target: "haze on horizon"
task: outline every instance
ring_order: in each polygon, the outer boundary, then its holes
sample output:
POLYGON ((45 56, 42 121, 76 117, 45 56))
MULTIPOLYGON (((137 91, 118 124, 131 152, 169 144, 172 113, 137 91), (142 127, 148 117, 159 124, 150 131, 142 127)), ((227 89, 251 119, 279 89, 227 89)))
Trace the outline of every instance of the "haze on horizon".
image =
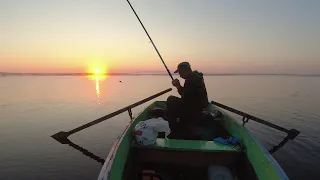
MULTIPOLYGON (((131 2, 150 34, 171 71, 175 69, 179 61, 189 61, 194 69, 207 73, 261 73, 318 74, 320 70, 320 1, 315 0, 249 1, 176 0, 151 1, 143 0, 132 0, 131 2)), ((106 68, 108 72, 165 72, 164 68, 151 43, 125 0, 66 1, 60 0, 51 1, 47 0, 1 0, 0 5, 0 72, 39 72, 72 73, 85 72, 91 68, 106 68)))

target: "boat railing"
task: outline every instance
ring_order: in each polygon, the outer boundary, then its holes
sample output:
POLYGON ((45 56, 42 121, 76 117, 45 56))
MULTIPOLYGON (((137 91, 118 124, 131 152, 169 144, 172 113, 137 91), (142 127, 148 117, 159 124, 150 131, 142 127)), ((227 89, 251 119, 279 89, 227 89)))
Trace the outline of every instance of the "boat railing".
POLYGON ((292 139, 296 137, 300 132, 298 130, 294 129, 290 129, 290 130, 279 126, 277 125, 262 119, 246 113, 235 109, 217 102, 213 101, 211 101, 211 104, 213 104, 224 109, 234 113, 238 115, 242 116, 243 125, 245 125, 249 120, 253 120, 254 121, 265 125, 278 130, 287 133, 289 136, 290 134, 290 139, 292 139))
POLYGON ((128 111, 129 117, 130 115, 131 120, 133 119, 132 112, 132 108, 136 107, 142 104, 158 97, 172 90, 172 88, 170 88, 153 95, 135 103, 121 109, 109 114, 92 121, 83 125, 66 132, 62 131, 59 132, 51 136, 53 138, 63 144, 68 144, 68 136, 75 133, 87 128, 104 121, 120 114, 126 111, 128 111))
POLYGON ((233 108, 222 104, 214 101, 211 101, 211 104, 213 104, 219 107, 234 113, 238 115, 242 116, 242 121, 243 121, 242 125, 244 126, 249 120, 253 120, 254 121, 265 125, 283 132, 287 133, 287 135, 280 143, 269 150, 270 153, 274 153, 275 152, 286 144, 289 140, 293 140, 295 138, 299 135, 300 131, 299 131, 295 129, 290 129, 290 130, 279 126, 277 125, 262 119, 246 113, 235 109, 233 108))

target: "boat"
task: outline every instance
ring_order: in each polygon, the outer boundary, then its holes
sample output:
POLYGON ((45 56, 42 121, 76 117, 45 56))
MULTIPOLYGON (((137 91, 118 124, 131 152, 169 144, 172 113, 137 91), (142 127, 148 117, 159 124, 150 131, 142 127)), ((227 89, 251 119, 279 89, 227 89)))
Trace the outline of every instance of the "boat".
POLYGON ((198 139, 194 140, 162 138, 158 137, 153 145, 147 146, 140 146, 135 140, 134 128, 137 123, 148 119, 148 112, 154 108, 165 108, 165 101, 156 101, 151 104, 127 125, 120 138, 118 138, 109 153, 98 176, 98 180, 116 180, 165 179, 208 179, 208 167, 217 166, 227 167, 230 171, 235 179, 240 180, 245 180, 258 179, 265 180, 288 179, 286 174, 272 156, 250 132, 244 125, 249 119, 256 119, 252 116, 244 113, 244 124, 239 123, 221 108, 217 106, 215 102, 210 103, 208 110, 211 112, 221 112, 222 116, 213 123, 206 125, 207 128, 220 128, 225 130, 233 137, 238 137, 240 142, 237 146, 219 143, 212 140, 206 140, 198 139))
POLYGON ((293 140, 300 132, 295 129, 287 129, 246 113, 240 111, 214 101, 212 101, 206 110, 205 115, 198 118, 211 116, 204 121, 202 121, 201 130, 195 131, 203 135, 191 138, 179 137, 169 137, 165 138, 160 133, 153 144, 149 146, 143 146, 136 142, 135 137, 134 129, 137 124, 150 118, 150 112, 155 109, 165 109, 166 101, 155 101, 146 108, 134 119, 132 109, 138 106, 155 99, 164 94, 170 92, 173 88, 169 88, 116 111, 68 131, 61 131, 51 136, 54 139, 62 144, 66 144, 85 155, 103 165, 98 177, 99 180, 113 180, 142 179, 146 180, 195 179, 205 179, 217 172, 234 177, 235 180, 249 180, 254 179, 269 180, 278 179, 285 180, 289 178, 270 153, 274 153, 286 144, 289 140, 293 140), (130 117, 130 121, 121 136, 116 140, 107 157, 105 160, 86 149, 72 142, 68 137, 73 134, 100 123, 125 112, 127 111, 130 117), (245 125, 250 120, 254 121, 286 133, 288 135, 277 145, 268 151, 261 144, 258 139, 252 135, 245 125), (232 141, 237 138, 239 143, 233 144, 224 143, 216 140, 217 136, 219 139, 229 137, 233 137, 232 141), (242 124, 237 121, 227 113, 227 111, 242 116, 242 124))

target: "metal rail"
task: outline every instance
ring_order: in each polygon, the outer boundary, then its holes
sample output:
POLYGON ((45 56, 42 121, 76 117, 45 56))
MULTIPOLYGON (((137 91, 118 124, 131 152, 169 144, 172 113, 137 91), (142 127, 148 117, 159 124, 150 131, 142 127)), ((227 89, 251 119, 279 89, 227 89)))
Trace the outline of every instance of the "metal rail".
POLYGON ((213 101, 211 101, 211 104, 213 104, 224 109, 239 115, 244 117, 243 118, 242 121, 243 121, 243 125, 249 121, 250 120, 252 120, 256 122, 260 123, 278 130, 284 132, 288 134, 288 138, 290 139, 294 139, 300 132, 298 130, 294 129, 290 129, 290 130, 279 126, 275 124, 269 122, 257 117, 251 115, 235 109, 217 102, 213 101))

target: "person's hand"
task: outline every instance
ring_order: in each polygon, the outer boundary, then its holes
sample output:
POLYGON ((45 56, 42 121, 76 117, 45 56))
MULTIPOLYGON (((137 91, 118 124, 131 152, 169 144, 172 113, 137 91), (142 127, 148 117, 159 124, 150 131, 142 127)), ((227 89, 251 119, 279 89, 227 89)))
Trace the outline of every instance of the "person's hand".
POLYGON ((174 79, 172 82, 172 85, 176 87, 177 88, 181 87, 180 82, 178 79, 174 79))

